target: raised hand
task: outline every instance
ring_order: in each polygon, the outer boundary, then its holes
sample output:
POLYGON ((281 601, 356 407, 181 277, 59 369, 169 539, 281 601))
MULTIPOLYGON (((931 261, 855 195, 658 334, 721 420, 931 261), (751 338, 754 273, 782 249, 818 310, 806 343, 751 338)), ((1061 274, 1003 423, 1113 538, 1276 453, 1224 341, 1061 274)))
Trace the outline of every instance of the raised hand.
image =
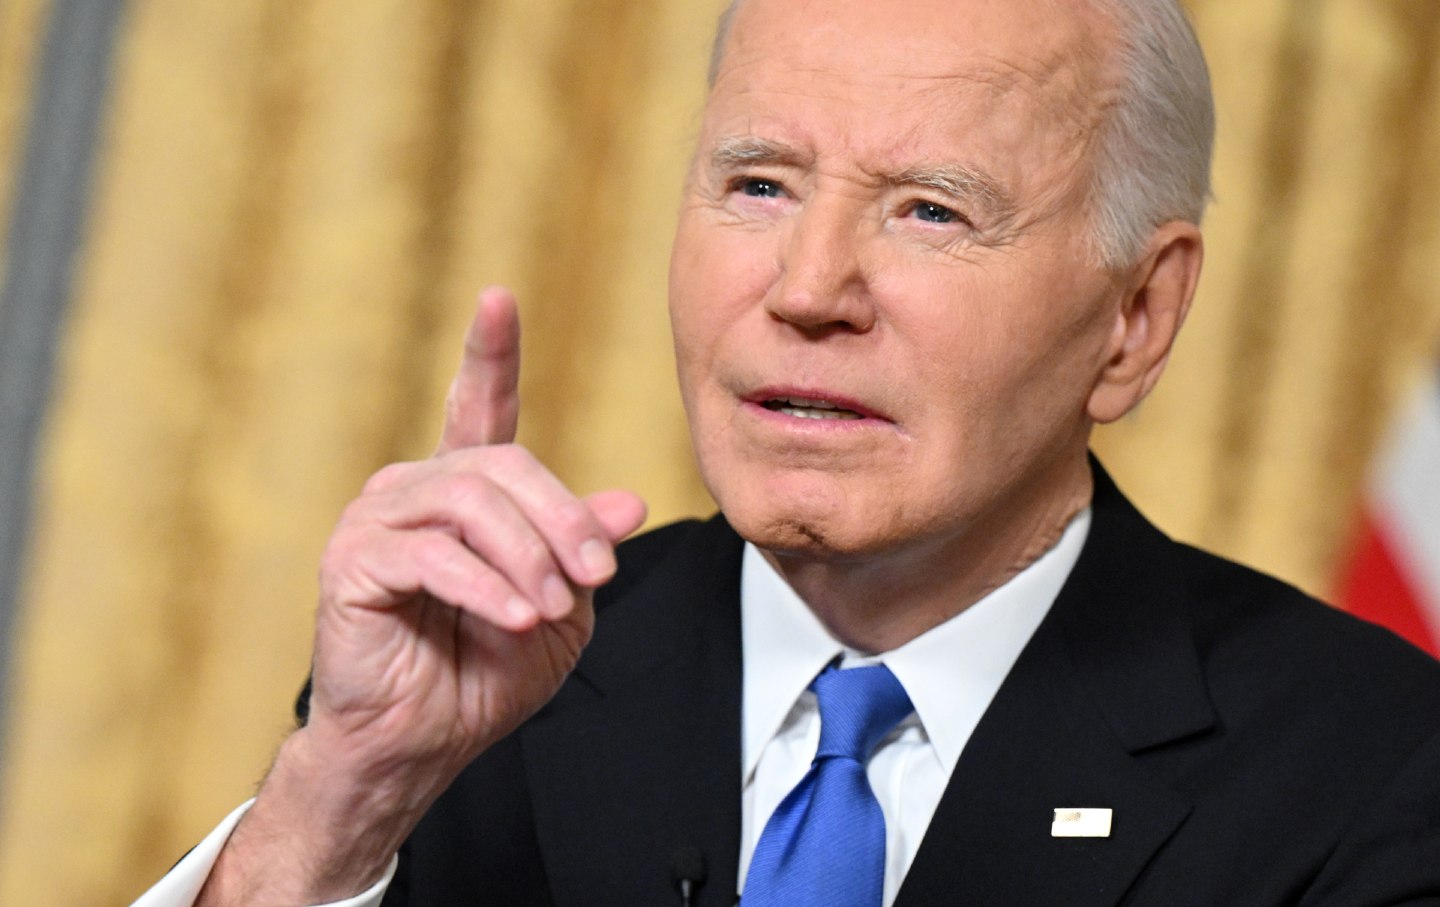
POLYGON ((359 737, 365 747, 385 746, 385 758, 441 758, 457 771, 487 745, 507 733, 552 695, 588 641, 591 628, 590 592, 614 573, 613 545, 643 520, 643 503, 626 492, 611 492, 581 501, 513 440, 518 412, 519 336, 514 299, 504 290, 484 293, 448 400, 445 427, 434 459, 391 466, 377 474, 343 515, 322 564, 311 721, 317 732, 359 737))
POLYGON ((641 524, 645 506, 634 494, 614 490, 579 499, 524 449, 513 444, 518 412, 519 327, 515 299, 504 289, 484 291, 447 404, 442 441, 431 460, 388 466, 373 477, 340 518, 322 561, 309 724, 286 741, 254 807, 231 838, 200 903, 316 902, 352 895, 372 883, 424 810, 469 761, 547 702, 573 667, 592 630, 591 594, 615 572, 614 544, 641 524), (259 844, 286 839, 302 852, 290 860, 259 844), (261 851, 295 865, 277 877, 276 866, 261 867, 261 851))

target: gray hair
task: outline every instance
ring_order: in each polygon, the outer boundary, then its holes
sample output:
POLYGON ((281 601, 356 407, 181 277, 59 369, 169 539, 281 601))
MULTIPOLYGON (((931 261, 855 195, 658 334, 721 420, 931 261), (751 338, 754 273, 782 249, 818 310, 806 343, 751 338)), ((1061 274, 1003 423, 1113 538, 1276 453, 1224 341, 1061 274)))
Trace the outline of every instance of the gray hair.
MULTIPOLYGON (((1211 197, 1210 171, 1215 129, 1214 107, 1208 69, 1197 38, 1179 0, 1091 0, 1113 17, 1123 33, 1119 59, 1125 74, 1124 84, 1104 123, 1094 153, 1090 194, 1092 241, 1099 265, 1121 269, 1139 260, 1151 232, 1166 221, 1181 220, 1199 224, 1211 197)), ((736 11, 743 0, 732 0, 719 19, 709 67, 709 83, 713 88, 736 11)))

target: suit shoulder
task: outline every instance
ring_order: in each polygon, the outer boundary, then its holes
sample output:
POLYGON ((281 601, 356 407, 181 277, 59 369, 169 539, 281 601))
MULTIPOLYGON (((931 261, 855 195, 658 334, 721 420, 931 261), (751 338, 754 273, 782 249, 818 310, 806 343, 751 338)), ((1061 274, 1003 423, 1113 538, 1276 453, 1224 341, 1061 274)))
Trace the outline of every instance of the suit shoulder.
POLYGON ((1203 661, 1277 692, 1290 691, 1312 702, 1315 692, 1328 688, 1361 709, 1368 702, 1391 708, 1409 701, 1420 715, 1431 709, 1429 723, 1440 726, 1440 663, 1387 629, 1347 614, 1270 575, 1186 545, 1175 543, 1184 567, 1186 604, 1203 661))

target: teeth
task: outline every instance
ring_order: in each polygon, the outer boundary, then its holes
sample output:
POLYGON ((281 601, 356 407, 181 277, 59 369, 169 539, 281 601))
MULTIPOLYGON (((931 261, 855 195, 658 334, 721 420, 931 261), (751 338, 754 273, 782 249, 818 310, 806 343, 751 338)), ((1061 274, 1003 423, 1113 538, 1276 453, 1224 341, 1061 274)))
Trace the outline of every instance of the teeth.
POLYGON ((833 410, 839 409, 835 405, 827 401, 802 398, 789 397, 783 398, 784 402, 796 407, 803 407, 816 409, 833 410))
POLYGON ((789 407, 790 406, 781 406, 776 411, 795 417, 820 420, 852 420, 861 419, 860 415, 851 411, 831 409, 827 410, 789 407))
POLYGON ((860 414, 839 407, 827 401, 806 398, 786 397, 773 399, 765 403, 766 408, 794 417, 821 420, 857 420, 863 418, 860 414))

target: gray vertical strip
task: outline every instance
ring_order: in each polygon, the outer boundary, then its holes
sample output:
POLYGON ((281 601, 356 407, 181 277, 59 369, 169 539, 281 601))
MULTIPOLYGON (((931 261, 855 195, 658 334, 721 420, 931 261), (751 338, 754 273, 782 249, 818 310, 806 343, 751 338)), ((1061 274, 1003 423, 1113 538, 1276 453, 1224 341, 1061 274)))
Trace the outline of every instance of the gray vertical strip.
POLYGON ((31 485, 39 439, 50 394, 56 348, 70 295, 72 271, 84 238, 92 174, 110 75, 112 54, 125 4, 122 0, 53 0, 39 69, 35 74, 21 169, 14 187, 4 283, 0 293, 0 753, 4 748, 13 645, 31 505, 31 485))

